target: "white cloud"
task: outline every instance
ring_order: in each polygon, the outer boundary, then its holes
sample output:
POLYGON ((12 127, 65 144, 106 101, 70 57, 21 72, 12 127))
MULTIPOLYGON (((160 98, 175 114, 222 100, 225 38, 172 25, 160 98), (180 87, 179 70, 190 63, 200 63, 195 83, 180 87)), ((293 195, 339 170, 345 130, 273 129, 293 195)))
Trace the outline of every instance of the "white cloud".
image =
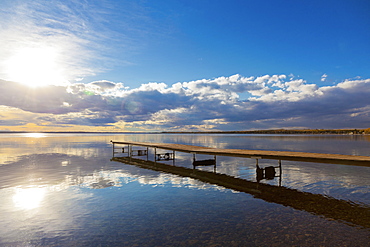
POLYGON ((151 83, 143 84, 137 89, 134 89, 133 92, 136 91, 158 91, 162 93, 166 92, 167 85, 165 83, 161 83, 149 82, 151 83))
POLYGON ((321 81, 324 82, 325 82, 328 76, 327 74, 323 74, 321 77, 321 81))
MULTIPOLYGON (((251 91, 252 96, 261 96, 259 97, 251 97, 250 100, 257 101, 271 102, 272 101, 289 101, 293 102, 309 97, 321 94, 318 90, 318 86, 315 84, 306 84, 306 81, 301 79, 284 82, 279 78, 278 80, 270 80, 277 83, 271 84, 279 89, 270 88, 266 86, 264 89, 257 91, 251 91), (278 83, 278 85, 275 84, 278 83)), ((285 79, 285 77, 282 78, 285 79)))
POLYGON ((36 90, 17 83, 0 80, 0 104, 9 107, 14 110, 19 109, 16 115, 9 112, 3 114, 3 126, 15 124, 23 124, 28 121, 58 125, 121 126, 132 129, 151 130, 196 130, 197 126, 201 129, 236 129, 294 127, 323 128, 338 127, 368 127, 369 120, 370 92, 370 79, 362 80, 346 80, 333 86, 319 87, 315 84, 311 84, 302 79, 291 80, 283 75, 267 75, 258 78, 235 75, 234 76, 177 83, 170 85, 163 83, 150 83, 144 84, 137 88, 129 89, 122 84, 109 81, 98 81, 85 84, 81 83, 72 83, 67 86, 51 86, 36 90), (250 93, 251 97, 246 100, 239 100, 239 94, 250 93), (26 118, 21 118, 23 113, 26 118))

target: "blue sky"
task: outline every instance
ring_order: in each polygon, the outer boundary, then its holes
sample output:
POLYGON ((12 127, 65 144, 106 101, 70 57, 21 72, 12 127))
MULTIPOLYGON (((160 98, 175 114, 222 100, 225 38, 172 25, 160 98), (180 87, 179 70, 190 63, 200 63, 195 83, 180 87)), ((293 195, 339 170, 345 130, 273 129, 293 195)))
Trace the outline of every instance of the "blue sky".
POLYGON ((365 0, 343 1, 239 1, 235 0, 223 1, 194 0, 180 1, 171 0, 147 1, 87 1, 4 0, 0 12, 0 90, 0 116, 0 130, 83 130, 118 131, 203 130, 237 130, 283 128, 368 128, 370 124, 369 80, 370 76, 370 2, 365 0))
MULTIPOLYGON (((171 83, 238 74, 242 74, 259 76, 267 74, 295 74, 313 82, 319 82, 323 74, 328 74, 333 82, 357 76, 369 77, 368 54, 370 54, 369 35, 370 19, 368 15, 370 3, 363 1, 177 1, 151 1, 144 6, 148 23, 143 28, 139 25, 133 37, 140 50, 133 54, 129 54, 127 59, 136 65, 124 67, 111 80, 122 80, 127 76, 127 83, 155 81, 171 83)), ((125 8, 123 3, 119 8, 125 8)))

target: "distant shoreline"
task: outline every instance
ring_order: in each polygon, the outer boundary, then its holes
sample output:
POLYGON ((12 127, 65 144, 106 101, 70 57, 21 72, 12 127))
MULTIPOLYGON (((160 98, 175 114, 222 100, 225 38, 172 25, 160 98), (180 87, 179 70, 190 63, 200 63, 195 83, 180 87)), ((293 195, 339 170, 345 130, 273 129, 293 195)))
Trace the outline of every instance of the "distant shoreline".
POLYGON ((301 130, 285 129, 273 129, 271 130, 263 130, 241 131, 216 131, 194 132, 160 132, 163 133, 185 133, 198 134, 196 133, 203 134, 343 134, 352 135, 357 134, 355 135, 362 134, 370 134, 370 129, 305 129, 301 130))
POLYGON ((0 134, 18 134, 16 133, 22 134, 33 133, 56 134, 330 134, 353 135, 357 135, 370 134, 370 128, 366 129, 303 129, 299 130, 291 129, 280 129, 262 130, 240 131, 168 131, 162 132, 164 131, 158 132, 93 132, 71 131, 56 132, 50 131, 0 131, 0 134))

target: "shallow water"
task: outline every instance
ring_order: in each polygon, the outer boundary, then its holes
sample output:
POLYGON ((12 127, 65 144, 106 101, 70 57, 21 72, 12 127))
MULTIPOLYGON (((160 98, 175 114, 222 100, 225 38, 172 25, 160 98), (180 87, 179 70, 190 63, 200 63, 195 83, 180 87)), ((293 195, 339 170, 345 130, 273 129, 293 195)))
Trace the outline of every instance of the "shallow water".
MULTIPOLYGON (((11 134, 1 134, 0 139, 0 213, 0 245, 7 246, 197 246, 368 246, 370 235, 369 227, 317 212, 299 208, 294 202, 283 203, 218 185, 187 177, 145 169, 135 166, 113 161, 110 140, 177 143, 222 148, 230 148, 370 155, 370 136, 340 136, 248 135, 187 135, 165 134, 94 135, 45 134, 41 135, 11 134)), ((281 183, 278 178, 260 183, 282 187, 296 190, 299 199, 299 191, 315 195, 319 194, 338 202, 347 201, 361 208, 367 214, 370 206, 370 168, 353 166, 284 161, 281 183)), ((255 160, 217 156, 217 173, 225 174, 255 182, 255 160)), ((176 153, 176 166, 191 168, 192 154, 176 153)), ((272 160, 260 160, 260 166, 278 165, 272 160)), ((213 171, 209 166, 200 170, 213 171)), ((154 156, 151 150, 149 156, 154 156)))

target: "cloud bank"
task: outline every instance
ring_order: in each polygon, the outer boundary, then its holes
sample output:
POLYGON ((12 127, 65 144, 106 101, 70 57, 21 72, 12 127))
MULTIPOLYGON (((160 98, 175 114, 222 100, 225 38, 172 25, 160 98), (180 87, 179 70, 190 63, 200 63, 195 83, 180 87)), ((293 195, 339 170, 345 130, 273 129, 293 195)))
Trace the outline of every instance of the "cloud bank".
POLYGON ((31 123, 35 126, 73 130, 77 127, 93 129, 98 128, 109 131, 162 131, 239 130, 282 128, 368 128, 370 121, 370 79, 346 80, 335 85, 319 87, 304 80, 284 75, 268 75, 257 77, 245 77, 237 74, 229 77, 222 77, 185 82, 179 82, 172 85, 154 82, 143 84, 137 88, 130 88, 121 83, 106 81, 97 81, 89 83, 72 83, 62 86, 51 86, 32 88, 13 82, 0 80, 0 96, 1 113, 0 128, 9 130, 13 128, 31 123))

